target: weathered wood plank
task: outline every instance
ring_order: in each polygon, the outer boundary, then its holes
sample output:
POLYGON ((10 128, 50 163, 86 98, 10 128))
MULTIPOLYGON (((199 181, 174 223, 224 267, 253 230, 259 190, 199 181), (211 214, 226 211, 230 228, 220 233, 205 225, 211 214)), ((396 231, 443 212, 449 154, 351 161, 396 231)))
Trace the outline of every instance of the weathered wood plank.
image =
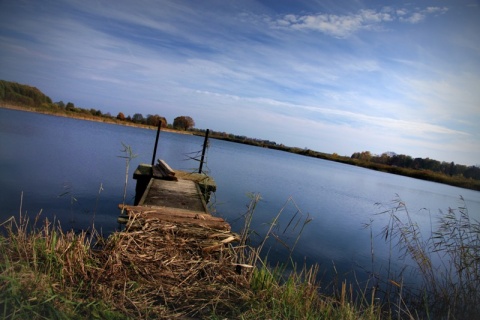
POLYGON ((199 226, 220 230, 230 231, 231 229, 230 225, 224 220, 218 217, 214 217, 210 215, 173 208, 156 208, 140 206, 124 206, 120 204, 119 207, 125 209, 128 216, 132 217, 138 214, 147 221, 152 220, 172 222, 182 224, 198 225, 199 226))
POLYGON ((168 180, 152 179, 145 193, 145 197, 140 201, 139 205, 159 206, 177 208, 203 212, 207 212, 205 203, 202 195, 195 182, 187 180, 169 181, 168 180))
POLYGON ((226 221, 220 217, 216 217, 209 214, 196 211, 187 210, 183 209, 166 207, 160 207, 154 206, 156 207, 146 206, 134 206, 118 204, 120 209, 124 208, 128 212, 132 212, 145 214, 152 213, 163 215, 167 215, 176 217, 180 217, 193 219, 208 220, 223 222, 226 221))
POLYGON ((174 222, 175 223, 188 225, 188 224, 192 225, 196 225, 209 228, 221 230, 230 231, 231 229, 230 225, 226 221, 221 222, 212 220, 207 220, 195 219, 179 217, 165 215, 153 212, 148 214, 148 218, 145 219, 149 220, 152 219, 160 221, 174 222))
POLYGON ((153 177, 157 179, 171 180, 175 181, 179 179, 173 175, 169 175, 162 169, 157 166, 154 166, 152 167, 153 177))
POLYGON ((158 159, 158 165, 162 170, 163 171, 169 176, 175 176, 175 172, 174 171, 164 160, 160 159, 158 159))

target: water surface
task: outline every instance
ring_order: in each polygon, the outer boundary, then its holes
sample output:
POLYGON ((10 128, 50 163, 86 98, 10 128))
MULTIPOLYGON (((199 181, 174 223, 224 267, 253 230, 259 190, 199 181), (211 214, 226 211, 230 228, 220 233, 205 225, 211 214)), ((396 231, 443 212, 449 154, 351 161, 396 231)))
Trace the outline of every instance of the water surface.
MULTIPOLYGON (((449 207, 456 208, 464 205, 459 199, 463 197, 472 217, 480 220, 480 192, 370 170, 353 166, 278 151, 212 139, 208 149, 206 169, 216 180, 218 187, 212 202, 216 214, 226 218, 238 233, 243 225, 242 217, 250 200, 247 194, 260 193, 262 198, 256 209, 253 227, 259 234, 264 234, 273 218, 284 209, 275 231, 287 245, 293 245, 302 223, 294 231, 292 224, 283 232, 293 216, 311 219, 304 230, 293 255, 294 260, 301 264, 319 263, 329 271, 334 263, 338 272, 346 272, 355 267, 359 278, 367 278, 372 263, 370 231, 362 226, 373 218, 375 268, 386 263, 389 258, 389 250, 378 234, 387 221, 387 215, 376 216, 398 198, 406 203, 409 213, 425 233, 429 232, 439 210, 447 211, 449 207)), ((41 211, 43 216, 59 220, 64 228, 87 229, 95 221, 95 227, 107 234, 117 228, 118 204, 122 202, 126 168, 122 143, 129 145, 138 156, 130 163, 126 203, 133 203, 135 182, 131 177, 138 164, 151 162, 156 131, 150 130, 4 109, 0 109, 0 199, 2 220, 22 212, 34 216, 41 211)), ((173 168, 194 171, 199 163, 189 158, 200 152, 204 138, 190 135, 162 132, 156 158, 162 158, 173 168)), ((272 247, 268 253, 271 262, 284 259, 289 252, 283 246, 271 240, 272 247)), ((251 238, 260 242, 261 236, 251 238)))

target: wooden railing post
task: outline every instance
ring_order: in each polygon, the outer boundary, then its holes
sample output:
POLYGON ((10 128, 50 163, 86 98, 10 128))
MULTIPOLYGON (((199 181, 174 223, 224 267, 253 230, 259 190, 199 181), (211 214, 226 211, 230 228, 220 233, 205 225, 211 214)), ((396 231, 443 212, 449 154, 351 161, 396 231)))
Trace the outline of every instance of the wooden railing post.
POLYGON ((207 129, 206 132, 203 146, 201 158, 200 162, 199 169, 198 173, 201 174, 202 172, 202 171, 206 149, 208 143, 209 129, 207 129))
POLYGON ((157 130, 156 139, 154 147, 153 155, 151 165, 154 166, 155 162, 156 155, 158 142, 161 129, 162 122, 160 119, 159 122, 157 130))

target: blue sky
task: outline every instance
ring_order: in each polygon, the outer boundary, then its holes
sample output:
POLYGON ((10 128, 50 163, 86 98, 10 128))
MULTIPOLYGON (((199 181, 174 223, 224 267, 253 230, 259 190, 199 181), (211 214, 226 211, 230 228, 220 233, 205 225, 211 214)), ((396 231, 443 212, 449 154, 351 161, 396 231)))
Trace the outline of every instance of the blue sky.
POLYGON ((389 151, 470 165, 480 164, 480 0, 432 1, 291 1, 279 0, 259 1, 247 0, 187 1, 66 0, 62 1, 2 0, 0 4, 0 79, 36 86, 55 101, 74 102, 76 106, 99 109, 112 114, 160 114, 170 122, 178 115, 192 116, 198 127, 275 141, 286 145, 349 156, 354 152, 367 150, 377 154, 389 151))

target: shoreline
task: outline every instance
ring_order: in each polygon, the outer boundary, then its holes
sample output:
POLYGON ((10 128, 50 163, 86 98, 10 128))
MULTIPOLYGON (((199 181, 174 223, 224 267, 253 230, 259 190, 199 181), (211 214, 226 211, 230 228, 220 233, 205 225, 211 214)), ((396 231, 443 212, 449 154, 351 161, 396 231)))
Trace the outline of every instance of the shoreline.
MULTIPOLYGON (((294 147, 289 147, 281 145, 264 145, 256 143, 254 139, 240 141, 242 140, 229 138, 211 134, 209 138, 231 142, 272 149, 325 160, 332 161, 387 173, 404 176, 416 179, 434 182, 476 191, 480 191, 480 180, 469 179, 456 176, 448 176, 428 170, 418 170, 407 168, 397 167, 353 159, 349 157, 332 154, 332 155, 311 150, 305 150, 294 147)), ((39 110, 35 108, 3 103, 0 108, 21 111, 36 113, 88 121, 99 122, 138 128, 142 128, 152 130, 157 130, 156 126, 145 125, 123 121, 112 117, 105 117, 89 115, 84 115, 64 112, 54 112, 46 110, 39 110)), ((162 127, 162 131, 180 134, 204 136, 206 131, 197 129, 193 131, 183 131, 162 127)))
MULTIPOLYGON (((100 117, 76 115, 76 114, 59 113, 48 111, 42 110, 38 110, 32 107, 24 107, 15 105, 7 104, 0 104, 0 108, 5 109, 35 113, 47 115, 67 118, 71 118, 79 120, 90 121, 95 122, 112 124, 130 127, 142 128, 145 129, 155 130, 158 128, 155 126, 137 124, 119 120, 115 118, 100 117)), ((161 131, 163 131, 180 134, 193 135, 192 132, 181 131, 168 128, 162 126, 161 131)))

